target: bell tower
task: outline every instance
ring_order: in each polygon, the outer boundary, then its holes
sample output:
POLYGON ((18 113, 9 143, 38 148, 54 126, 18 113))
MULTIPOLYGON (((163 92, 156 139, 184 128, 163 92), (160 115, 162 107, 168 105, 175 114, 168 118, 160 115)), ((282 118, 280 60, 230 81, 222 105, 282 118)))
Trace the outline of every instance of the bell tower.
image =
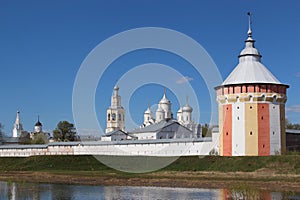
POLYGON ((20 137, 23 130, 23 126, 20 119, 20 111, 17 111, 16 122, 15 120, 13 131, 13 137, 20 137))
POLYGON ((120 88, 116 85, 114 88, 114 90, 113 94, 111 98, 111 105, 107 110, 106 120, 107 122, 106 131, 104 132, 108 133, 115 130, 123 130, 124 132, 125 126, 125 113, 124 109, 121 105, 121 98, 118 93, 119 89, 120 88))

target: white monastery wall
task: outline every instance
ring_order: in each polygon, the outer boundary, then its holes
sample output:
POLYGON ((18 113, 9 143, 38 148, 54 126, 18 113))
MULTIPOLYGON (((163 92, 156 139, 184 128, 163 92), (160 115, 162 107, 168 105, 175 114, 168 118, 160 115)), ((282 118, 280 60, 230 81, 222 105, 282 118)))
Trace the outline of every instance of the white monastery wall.
POLYGON ((219 134, 214 132, 212 138, 204 138, 192 140, 193 139, 163 140, 157 140, 137 141, 139 140, 128 142, 129 141, 109 142, 84 142, 60 143, 45 145, 4 145, 0 146, 0 157, 25 157, 37 155, 107 155, 130 156, 181 156, 204 155, 208 155, 212 149, 218 150, 219 146, 218 140, 219 134))

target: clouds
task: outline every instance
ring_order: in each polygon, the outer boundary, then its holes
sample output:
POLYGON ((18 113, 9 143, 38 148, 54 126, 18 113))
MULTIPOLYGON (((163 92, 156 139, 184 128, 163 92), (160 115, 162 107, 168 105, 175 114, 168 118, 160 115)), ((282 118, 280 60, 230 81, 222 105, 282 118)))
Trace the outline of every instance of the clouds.
POLYGON ((286 111, 291 112, 300 113, 300 105, 293 105, 288 107, 287 106, 286 111))
POLYGON ((181 78, 176 81, 177 84, 183 84, 189 82, 193 80, 193 78, 188 76, 185 76, 181 78))

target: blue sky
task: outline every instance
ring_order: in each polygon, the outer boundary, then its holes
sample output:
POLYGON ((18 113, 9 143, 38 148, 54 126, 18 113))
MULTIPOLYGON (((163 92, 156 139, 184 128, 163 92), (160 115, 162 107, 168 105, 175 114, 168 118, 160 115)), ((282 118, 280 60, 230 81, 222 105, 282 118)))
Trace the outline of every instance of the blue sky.
MULTIPOLYGON (((21 1, 1 0, 0 5, 0 65, 1 69, 0 88, 1 93, 0 110, 0 122, 5 125, 5 132, 10 133, 14 122, 17 110, 21 111, 21 119, 26 130, 32 130, 39 114, 45 130, 53 130, 60 120, 67 120, 73 123, 72 104, 72 91, 77 72, 86 56, 101 42, 114 35, 130 29, 144 27, 160 27, 172 29, 183 33, 194 39, 204 47, 216 64, 223 78, 226 78, 238 62, 237 56, 243 47, 248 25, 246 13, 250 10, 253 14, 253 38, 257 41, 256 46, 262 55, 262 62, 281 82, 289 84, 287 108, 287 116, 293 123, 300 123, 300 94, 298 89, 300 81, 300 63, 299 59, 300 45, 300 2, 295 0, 281 1, 268 0, 236 1, 232 0, 224 1, 210 0, 204 1, 139 1, 135 0, 127 1, 29 1, 21 1)), ((97 116, 101 126, 105 127, 105 112, 110 103, 110 96, 114 85, 123 73, 138 65, 155 62, 165 64, 174 67, 190 80, 190 83, 197 92, 201 113, 200 122, 204 123, 209 121, 210 113, 210 103, 207 89, 201 77, 197 76, 189 64, 171 53, 148 49, 129 53, 116 60, 105 72, 97 87, 105 88, 101 92, 97 90, 95 102, 97 116)), ((129 111, 137 124, 142 122, 143 113, 148 104, 152 105, 159 101, 163 92, 163 87, 158 85, 148 85, 138 89, 131 98, 129 111)), ((179 100, 169 91, 167 91, 175 113, 185 97, 179 100)))

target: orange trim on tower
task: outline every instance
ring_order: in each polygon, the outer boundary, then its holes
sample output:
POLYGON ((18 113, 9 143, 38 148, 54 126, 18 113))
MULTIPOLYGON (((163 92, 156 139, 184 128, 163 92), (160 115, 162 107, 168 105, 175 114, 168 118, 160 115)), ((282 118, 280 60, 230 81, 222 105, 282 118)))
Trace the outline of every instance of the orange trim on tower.
POLYGON ((269 108, 269 104, 265 103, 258 103, 257 109, 258 119, 258 155, 261 156, 266 156, 270 155, 270 123, 269 108))
POLYGON ((232 105, 230 104, 228 105, 224 105, 223 108, 223 156, 232 156, 232 105))

